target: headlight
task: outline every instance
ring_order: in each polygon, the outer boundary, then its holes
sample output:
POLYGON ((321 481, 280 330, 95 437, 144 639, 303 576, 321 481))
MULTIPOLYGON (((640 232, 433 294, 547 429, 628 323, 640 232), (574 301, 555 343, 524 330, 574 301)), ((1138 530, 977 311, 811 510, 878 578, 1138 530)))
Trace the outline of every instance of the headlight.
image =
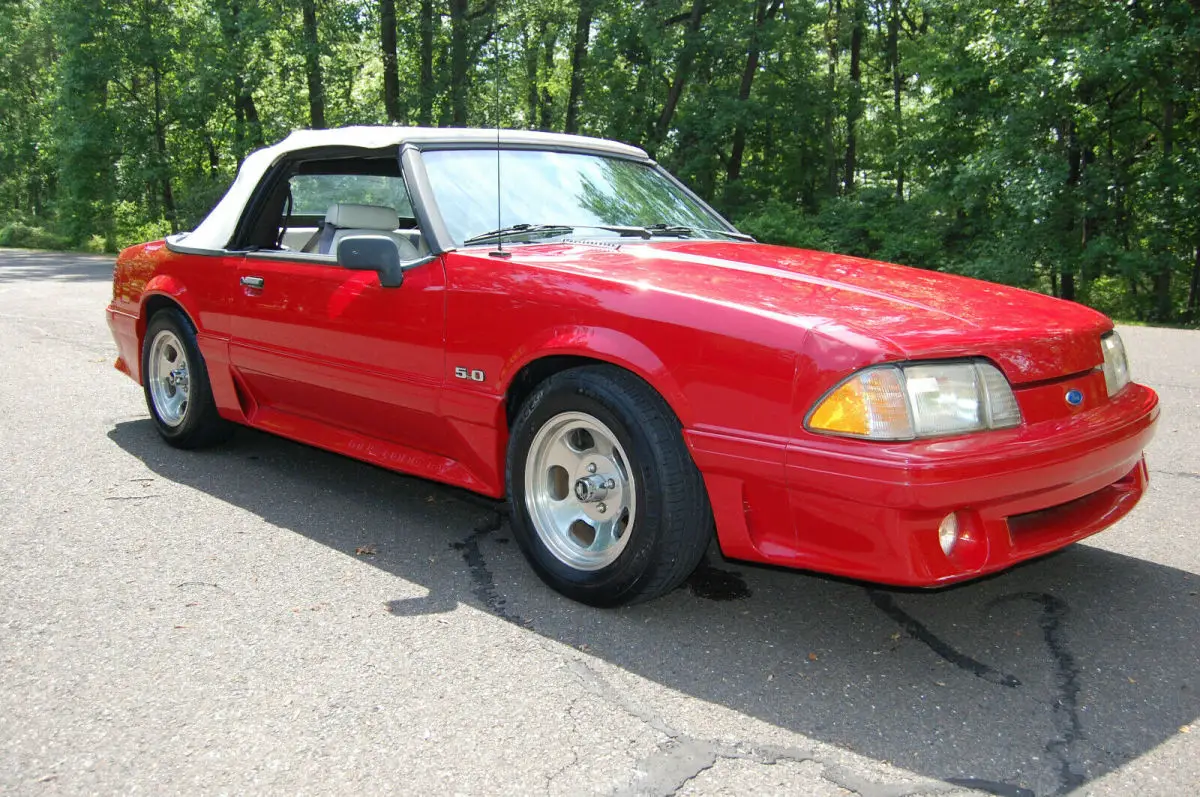
POLYGON ((1104 362, 1103 368, 1108 396, 1112 397, 1128 384, 1131 380, 1127 357, 1123 341, 1115 330, 1101 337, 1104 362))
POLYGON ((986 362, 966 362, 876 366, 865 369, 844 380, 812 410, 806 424, 809 430, 879 440, 900 440, 956 434, 1017 426, 1021 421, 1020 411, 1008 381, 996 367, 986 362))

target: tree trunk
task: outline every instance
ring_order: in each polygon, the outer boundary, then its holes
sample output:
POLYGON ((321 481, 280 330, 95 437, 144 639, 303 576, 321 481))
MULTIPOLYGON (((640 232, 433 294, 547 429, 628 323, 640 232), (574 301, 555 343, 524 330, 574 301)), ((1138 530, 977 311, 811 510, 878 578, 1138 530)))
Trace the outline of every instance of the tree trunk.
POLYGON ((575 24, 571 60, 570 89, 563 132, 575 134, 578 130, 578 114, 584 91, 584 67, 586 59, 594 10, 593 6, 594 0, 580 0, 575 24))
MULTIPOLYGON (((1075 239, 1075 220, 1078 209, 1078 190, 1082 169, 1082 151, 1078 140, 1077 129, 1073 119, 1067 119, 1059 129, 1058 138, 1061 143, 1065 141, 1068 164, 1068 174, 1063 194, 1062 240, 1069 243, 1075 239)), ((1061 257, 1062 285, 1061 298, 1074 301, 1076 297, 1075 271, 1077 266, 1077 259, 1069 249, 1064 249, 1061 257)))
POLYGON ((450 0, 449 4, 451 25, 451 67, 450 82, 451 104, 451 122, 454 126, 463 127, 467 124, 468 98, 469 39, 470 28, 468 13, 469 0, 450 0))
MULTIPOLYGON (((43 211, 42 192, 41 188, 42 182, 41 175, 36 171, 32 171, 29 176, 28 185, 32 215, 36 218, 41 218, 43 211)), ((1196 292, 1193 289, 1193 297, 1196 292)))
POLYGON ((310 112, 310 126, 317 129, 326 127, 325 116, 325 100, 323 82, 321 71, 319 42, 316 13, 316 0, 301 0, 305 60, 310 112))
POLYGON ((890 13, 888 25, 888 50, 892 76, 894 129, 895 141, 894 147, 896 196, 899 201, 904 199, 904 159, 902 154, 904 145, 903 135, 902 90, 903 84, 899 53, 900 9, 900 0, 890 0, 890 13))
POLYGON ((207 153, 209 169, 209 177, 213 179, 217 178, 219 171, 219 155, 214 141, 211 136, 206 132, 203 137, 204 142, 207 153))
POLYGON ((172 190, 170 161, 167 150, 165 125, 163 119, 163 104, 161 86, 161 74, 157 65, 152 68, 154 108, 154 134, 157 166, 158 168, 164 214, 170 225, 172 233, 179 233, 177 212, 172 190))
MULTIPOLYGON (((1081 252, 1086 252, 1090 242, 1096 237, 1096 231, 1098 224, 1096 209, 1087 195, 1080 197, 1081 215, 1081 225, 1080 246, 1081 252)), ((1089 285, 1099 275, 1095 273, 1096 264, 1089 265, 1089 259, 1085 257, 1081 259, 1079 274, 1085 297, 1089 285)), ((1095 149, 1092 145, 1081 146, 1081 178, 1090 173, 1096 157, 1095 149)))
POLYGON ((1061 280, 1062 288, 1060 297, 1070 301, 1074 301, 1076 297, 1074 273, 1064 267, 1061 280))
POLYGON ((832 0, 827 5, 826 34, 827 58, 827 96, 825 104, 824 129, 825 149, 825 181, 828 194, 837 195, 839 181, 837 173, 834 136, 834 118, 836 106, 836 78, 840 45, 840 32, 841 0, 832 0))
POLYGON ((761 32, 767 20, 773 17, 781 5, 781 0, 777 0, 768 7, 767 0, 756 0, 754 25, 751 31, 746 63, 739 87, 738 100, 742 110, 735 125, 730 156, 726 168, 727 182, 732 183, 740 179, 746 141, 745 105, 750 97, 753 81, 757 71, 761 54, 761 32))
MULTIPOLYGON (((1163 240, 1157 255, 1152 282, 1154 293, 1154 318, 1161 323, 1172 319, 1171 285, 1173 266, 1168 238, 1171 219, 1167 218, 1163 223, 1168 229, 1162 232, 1163 240)), ((1164 165, 1169 171, 1173 157, 1175 103, 1172 97, 1167 97, 1163 105, 1162 150, 1164 165)), ((1165 204, 1168 209, 1173 205, 1173 187, 1169 181, 1165 190, 1165 204)))
POLYGON ((256 105, 250 92, 241 75, 234 75, 235 147, 236 160, 239 165, 251 147, 258 148, 265 146, 262 127, 256 105))
POLYGON ((254 99, 248 88, 244 87, 239 102, 245 122, 247 140, 255 147, 260 148, 265 146, 262 127, 254 99))
POLYGON ((420 0, 418 16, 419 40, 419 97, 418 126, 431 126, 433 117, 433 104, 436 91, 433 74, 434 42, 434 23, 433 0, 420 0))
MULTIPOLYGON (((740 180, 743 159, 746 142, 746 126, 743 120, 739 119, 735 125, 731 150, 726 170, 727 181, 731 183, 740 180)), ((738 98, 740 103, 745 103, 749 98, 754 74, 757 70, 760 55, 757 46, 753 46, 748 55, 746 64, 742 77, 738 98)))
POLYGON ((539 129, 546 131, 551 131, 553 126, 553 97, 550 90, 550 83, 554 68, 554 60, 557 43, 558 32, 557 25, 553 23, 547 23, 544 31, 542 45, 542 72, 543 76, 541 85, 539 129))
POLYGON ((236 163, 240 165, 246 154, 247 148, 245 144, 245 113, 241 100, 243 89, 243 80, 240 74, 235 74, 233 79, 234 87, 233 105, 234 113, 234 146, 236 163))
POLYGON ((383 100, 388 121, 394 123, 401 121, 402 117, 399 100, 399 84, 397 54, 397 40, 395 0, 380 0, 380 37, 383 65, 383 100))
POLYGON ((232 104, 234 112, 234 152, 236 163, 240 165, 250 147, 261 147, 265 145, 257 108, 253 99, 253 87, 246 84, 244 76, 246 55, 241 30, 242 7, 239 2, 213 3, 220 19, 229 66, 232 72, 232 104))
POLYGON ((856 150, 857 146, 856 127, 862 112, 861 85, 861 53, 865 16, 864 0, 856 0, 853 15, 853 27, 851 31, 850 52, 850 91, 846 114, 847 134, 843 183, 844 192, 848 194, 855 190, 856 150))
POLYGON ((540 39, 537 35, 537 25, 535 21, 524 29, 522 37, 524 50, 523 55, 525 71, 526 91, 526 127, 530 129, 536 129, 538 124, 539 93, 538 86, 538 72, 540 39))
POLYGON ((1200 242, 1197 242, 1194 252, 1193 264, 1190 285, 1188 301, 1188 319, 1189 323, 1195 323, 1200 320, 1200 242))
POLYGON ((699 31, 705 10, 704 0, 693 0, 682 50, 680 54, 675 76, 670 87, 667 98, 654 130, 654 138, 652 146, 656 148, 665 140, 688 78, 697 48, 699 31))

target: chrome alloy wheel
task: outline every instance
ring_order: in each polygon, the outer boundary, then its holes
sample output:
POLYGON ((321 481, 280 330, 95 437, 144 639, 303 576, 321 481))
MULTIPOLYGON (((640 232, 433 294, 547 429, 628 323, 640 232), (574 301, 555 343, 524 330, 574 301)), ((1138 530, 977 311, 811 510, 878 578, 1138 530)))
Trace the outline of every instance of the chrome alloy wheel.
POLYGON ((636 491, 629 460, 613 432, 597 418, 582 412, 565 412, 552 417, 541 427, 529 448, 525 465, 525 500, 534 527, 540 539, 558 560, 575 569, 587 571, 599 570, 613 563, 627 546, 636 517, 636 491))
POLYGON ((190 394, 189 365, 184 347, 174 332, 164 329, 154 337, 147 361, 147 379, 155 411, 162 422, 170 427, 178 427, 186 417, 190 394))

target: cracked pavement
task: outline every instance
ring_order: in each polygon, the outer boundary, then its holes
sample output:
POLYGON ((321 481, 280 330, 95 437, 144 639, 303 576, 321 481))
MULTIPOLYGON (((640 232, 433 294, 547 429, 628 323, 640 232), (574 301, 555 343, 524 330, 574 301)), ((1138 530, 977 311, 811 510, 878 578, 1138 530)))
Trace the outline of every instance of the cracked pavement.
POLYGON ((155 792, 689 795, 695 794, 914 795, 1187 795, 1200 793, 1200 523, 1200 332, 1122 328, 1137 378, 1161 391, 1164 415, 1149 455, 1152 485, 1144 504, 1116 527, 1081 545, 998 576, 940 592, 893 590, 710 558, 689 584, 657 602, 610 612, 579 606, 547 590, 522 561, 500 505, 245 429, 218 450, 188 453, 166 448, 149 424, 139 388, 110 367, 115 352, 103 322, 111 259, 0 251, 0 444, 0 558, 0 790, 14 793, 155 792))

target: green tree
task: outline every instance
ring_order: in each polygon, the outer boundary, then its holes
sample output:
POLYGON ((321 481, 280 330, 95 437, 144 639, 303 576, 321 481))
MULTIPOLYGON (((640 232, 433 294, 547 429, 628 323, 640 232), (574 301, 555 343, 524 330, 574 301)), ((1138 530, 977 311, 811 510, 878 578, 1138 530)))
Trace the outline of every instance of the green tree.
POLYGON ((245 154, 300 127, 412 121, 417 124, 502 125, 591 134, 641 145, 746 229, 763 237, 999 280, 1083 301, 1124 318, 1200 324, 1200 4, 1188 0, 638 0, 377 0, 0 0, 0 241, 29 239, 110 247, 194 225, 226 188, 245 154))

